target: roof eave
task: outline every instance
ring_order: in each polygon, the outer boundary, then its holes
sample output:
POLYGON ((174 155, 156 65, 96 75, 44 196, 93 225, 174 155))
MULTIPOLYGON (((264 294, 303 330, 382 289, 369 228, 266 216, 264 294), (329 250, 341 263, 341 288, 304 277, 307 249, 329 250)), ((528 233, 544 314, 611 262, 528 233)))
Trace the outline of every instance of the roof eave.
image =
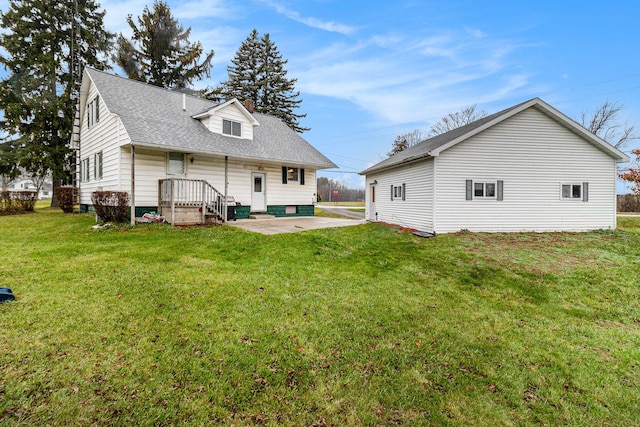
POLYGON ((433 154, 432 152, 428 152, 417 156, 413 156, 398 162, 387 165, 380 167, 376 167, 375 165, 358 173, 362 176, 376 172, 380 172, 402 166, 412 163, 427 159, 428 158, 437 157, 437 154, 433 154))
POLYGON ((180 151, 191 154, 197 154, 211 156, 227 156, 232 159, 246 160, 267 163, 285 163, 296 164, 304 166, 308 166, 319 170, 336 168, 339 167, 332 162, 329 164, 325 164, 309 162, 304 162, 281 159, 272 159, 249 156, 245 156, 220 152, 214 152, 201 150, 176 147, 169 146, 140 141, 132 141, 129 143, 121 145, 124 147, 131 146, 155 149, 165 152, 169 152, 180 151))

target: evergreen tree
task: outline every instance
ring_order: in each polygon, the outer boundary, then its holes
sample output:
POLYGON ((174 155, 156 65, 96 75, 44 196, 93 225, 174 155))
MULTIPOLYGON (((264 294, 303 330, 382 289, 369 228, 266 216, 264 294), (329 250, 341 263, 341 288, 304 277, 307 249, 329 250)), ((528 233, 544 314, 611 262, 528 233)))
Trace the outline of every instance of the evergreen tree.
POLYGON ((235 98, 242 100, 249 99, 255 101, 255 110, 261 112, 262 105, 257 105, 261 102, 260 90, 264 77, 260 74, 261 64, 260 66, 259 54, 262 50, 261 43, 257 30, 254 29, 237 51, 235 56, 230 62, 234 65, 227 66, 228 76, 228 80, 222 84, 220 91, 223 97, 229 100, 235 98))
POLYGON ((261 38, 255 28, 241 45, 232 61, 232 65, 228 67, 228 80, 224 82, 219 92, 228 100, 234 98, 241 100, 252 99, 255 104, 255 111, 275 116, 279 118, 291 128, 297 132, 303 132, 309 130, 300 126, 298 120, 307 114, 294 114, 294 109, 298 108, 302 101, 299 97, 300 92, 295 90, 296 79, 287 79, 287 72, 284 67, 289 61, 283 59, 276 45, 272 42, 268 33, 261 38))
POLYGON ((398 135, 393 142, 391 151, 387 153, 388 156, 392 156, 409 148, 409 144, 406 138, 402 135, 398 135))
POLYGON ((146 5, 141 16, 137 18, 137 26, 130 14, 126 20, 133 31, 132 40, 128 40, 121 33, 118 38, 118 49, 113 61, 123 68, 129 78, 152 84, 160 87, 181 89, 191 85, 194 79, 199 79, 210 76, 211 62, 215 51, 210 51, 202 62, 198 62, 204 50, 200 42, 193 44, 188 40, 191 32, 191 28, 184 29, 173 16, 167 4, 160 0, 156 0, 151 11, 146 5))
POLYGON ((401 134, 397 136, 392 145, 391 151, 387 153, 388 156, 392 156, 400 152, 421 142, 426 139, 420 129, 415 129, 413 131, 401 134))
POLYGON ((5 30, 0 36, 0 46, 5 50, 0 56, 0 62, 9 75, 0 82, 0 107, 3 111, 0 128, 11 142, 11 153, 29 173, 38 176, 52 172, 54 186, 70 183, 72 178, 72 151, 67 147, 72 131, 77 95, 81 79, 81 68, 86 64, 103 70, 107 65, 107 55, 112 35, 103 29, 104 11, 98 11, 99 4, 92 0, 60 0, 56 1, 22 0, 12 0, 8 11, 1 14, 0 19, 5 30))

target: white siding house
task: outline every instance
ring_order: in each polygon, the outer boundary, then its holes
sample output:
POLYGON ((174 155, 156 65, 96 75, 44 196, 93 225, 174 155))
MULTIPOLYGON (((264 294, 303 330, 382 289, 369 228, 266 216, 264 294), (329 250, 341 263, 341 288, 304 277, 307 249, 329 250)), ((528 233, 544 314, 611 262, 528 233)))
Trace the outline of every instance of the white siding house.
MULTIPOLYGON (((316 196, 316 170, 337 167, 333 163, 276 117, 254 112, 250 103, 244 104, 235 99, 222 104, 145 84, 87 68, 84 73, 73 145, 78 151, 81 210, 92 210, 92 192, 105 190, 124 191, 130 194, 136 217, 148 211, 162 211, 164 199, 168 188, 176 195, 180 189, 197 189, 201 181, 217 195, 207 199, 212 205, 226 194, 238 202, 237 218, 247 218, 252 213, 265 213, 277 216, 312 215, 316 196), (161 187, 171 179, 180 183, 173 187, 161 187)), ((188 190, 190 199, 182 201, 184 206, 202 213, 202 200, 192 200, 194 191, 188 190)))
POLYGON ((430 232, 445 233, 463 230, 496 232, 503 231, 583 231, 595 229, 614 229, 616 225, 616 163, 630 160, 627 156, 541 100, 535 98, 457 129, 424 141, 365 170, 367 188, 366 205, 366 218, 371 221, 379 221, 430 232))

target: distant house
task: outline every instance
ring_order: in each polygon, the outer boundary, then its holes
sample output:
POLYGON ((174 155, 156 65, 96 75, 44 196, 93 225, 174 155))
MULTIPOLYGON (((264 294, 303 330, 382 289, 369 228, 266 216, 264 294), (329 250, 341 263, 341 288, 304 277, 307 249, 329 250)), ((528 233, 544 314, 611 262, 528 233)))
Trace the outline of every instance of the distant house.
POLYGON ((371 221, 379 221, 430 232, 444 233, 462 230, 493 232, 510 231, 583 231, 595 229, 614 229, 616 225, 616 163, 629 161, 629 157, 584 128, 542 100, 535 98, 499 112, 462 127, 424 141, 361 172, 366 178, 366 218, 371 221))
POLYGON ((161 212, 172 223, 196 223, 205 221, 209 216, 224 219, 228 212, 224 201, 233 198, 240 206, 236 209, 238 218, 247 218, 252 213, 265 213, 280 216, 313 215, 316 196, 316 170, 337 166, 276 117, 253 112, 252 102, 242 103, 235 99, 222 104, 86 68, 83 76, 73 146, 78 150, 81 211, 92 210, 91 194, 95 191, 107 190, 126 191, 131 195, 134 214, 138 216, 150 211, 161 212))
MULTIPOLYGON (((29 178, 17 178, 7 184, 7 190, 12 191, 36 191, 37 187, 33 180, 29 178)), ((38 195, 38 199, 50 199, 52 196, 52 184, 49 180, 45 180, 40 189, 38 195)))

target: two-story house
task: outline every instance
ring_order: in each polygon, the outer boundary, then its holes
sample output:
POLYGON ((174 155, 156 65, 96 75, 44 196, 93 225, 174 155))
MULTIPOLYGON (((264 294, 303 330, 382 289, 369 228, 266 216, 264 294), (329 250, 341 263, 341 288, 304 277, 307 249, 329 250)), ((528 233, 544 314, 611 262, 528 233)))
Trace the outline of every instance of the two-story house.
POLYGON ((276 216, 313 215, 316 196, 316 170, 337 166, 276 117, 254 112, 251 101, 241 102, 235 99, 219 103, 116 76, 87 67, 83 75, 75 133, 72 144, 78 150, 81 211, 92 209, 91 195, 94 191, 109 190, 128 192, 131 198, 131 212, 137 217, 148 211, 161 212, 171 223, 195 223, 204 221, 206 214, 224 219, 226 214, 225 201, 232 198, 238 203, 237 218, 248 218, 251 213, 264 213, 276 216))

